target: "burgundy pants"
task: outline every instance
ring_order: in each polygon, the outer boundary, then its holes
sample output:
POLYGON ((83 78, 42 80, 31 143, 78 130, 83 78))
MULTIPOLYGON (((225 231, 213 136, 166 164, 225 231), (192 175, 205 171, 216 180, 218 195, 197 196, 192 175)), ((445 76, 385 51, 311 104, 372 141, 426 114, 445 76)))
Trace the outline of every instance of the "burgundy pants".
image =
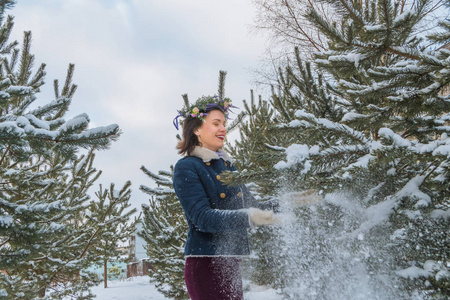
POLYGON ((240 266, 240 259, 232 257, 187 257, 185 265, 185 281, 189 295, 192 300, 244 300, 243 295, 242 278, 240 266))

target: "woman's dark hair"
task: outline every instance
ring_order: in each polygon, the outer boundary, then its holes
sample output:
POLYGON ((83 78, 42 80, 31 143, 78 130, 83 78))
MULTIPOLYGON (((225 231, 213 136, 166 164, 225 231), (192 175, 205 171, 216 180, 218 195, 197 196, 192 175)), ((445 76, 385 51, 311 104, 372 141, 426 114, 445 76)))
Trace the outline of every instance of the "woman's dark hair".
POLYGON ((182 127, 183 128, 182 135, 182 140, 177 144, 178 153, 183 155, 185 154, 189 156, 195 147, 201 145, 196 134, 195 136, 195 131, 201 126, 203 121, 198 118, 189 117, 184 120, 182 127))
MULTIPOLYGON (((201 119, 192 117, 188 117, 183 121, 182 128, 183 126, 182 139, 178 144, 176 148, 179 154, 183 155, 185 154, 189 156, 192 152, 196 146, 201 146, 201 145, 195 132, 203 123, 201 119)), ((214 110, 218 110, 224 112, 220 109, 214 109, 206 111, 208 112, 214 110)))

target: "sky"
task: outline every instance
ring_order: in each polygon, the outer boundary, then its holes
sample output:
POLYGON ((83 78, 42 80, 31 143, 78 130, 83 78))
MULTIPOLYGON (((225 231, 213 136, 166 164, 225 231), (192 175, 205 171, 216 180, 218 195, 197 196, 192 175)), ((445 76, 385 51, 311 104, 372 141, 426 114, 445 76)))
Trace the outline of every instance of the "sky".
MULTIPOLYGON (((119 140, 111 145, 109 150, 98 152, 94 165, 104 172, 97 183, 107 187, 113 181, 118 189, 128 180, 132 181, 132 205, 139 208, 142 203, 147 203, 149 197, 139 190, 140 185, 154 186, 154 182, 140 171, 141 164, 156 173, 160 170, 168 170, 180 158, 175 149, 177 132, 171 122, 183 104, 182 94, 188 94, 191 103, 203 95, 213 95, 217 93, 219 70, 228 71, 224 93, 240 108, 243 99, 249 99, 251 89, 255 89, 252 83, 266 47, 264 37, 251 32, 255 10, 250 0, 163 0, 18 0, 14 8, 7 13, 14 16, 15 24, 11 38, 22 44, 24 31, 32 31, 32 52, 35 56, 35 69, 42 63, 46 64, 46 83, 42 88, 35 105, 44 105, 54 99, 53 80, 58 79, 62 87, 69 63, 75 64, 74 82, 78 87, 66 119, 86 112, 91 120, 91 127, 118 124, 123 132, 119 140)), ((239 136, 236 132, 230 138, 239 136)), ((98 184, 91 194, 97 190, 98 184)))

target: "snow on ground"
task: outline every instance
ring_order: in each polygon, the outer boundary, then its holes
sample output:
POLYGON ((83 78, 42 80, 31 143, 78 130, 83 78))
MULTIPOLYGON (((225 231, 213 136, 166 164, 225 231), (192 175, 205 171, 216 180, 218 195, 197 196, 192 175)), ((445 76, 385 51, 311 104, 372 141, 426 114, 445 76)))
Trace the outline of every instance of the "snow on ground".
MULTIPOLYGON (((128 299, 137 300, 168 300, 162 294, 157 291, 153 284, 149 283, 149 276, 141 276, 139 277, 135 277, 122 281, 112 281, 108 282, 108 288, 103 288, 103 283, 100 284, 92 289, 93 294, 97 295, 96 299, 101 300, 124 300, 128 299)), ((277 294, 275 290, 251 285, 250 287, 250 291, 245 293, 245 300, 282 300, 281 296, 277 294)))
POLYGON ((123 281, 108 281, 108 287, 104 288, 102 283, 92 289, 92 293, 96 295, 96 299, 103 300, 122 300, 126 299, 139 300, 167 300, 162 294, 157 291, 154 285, 150 284, 148 276, 140 276, 138 277, 133 277, 123 281))

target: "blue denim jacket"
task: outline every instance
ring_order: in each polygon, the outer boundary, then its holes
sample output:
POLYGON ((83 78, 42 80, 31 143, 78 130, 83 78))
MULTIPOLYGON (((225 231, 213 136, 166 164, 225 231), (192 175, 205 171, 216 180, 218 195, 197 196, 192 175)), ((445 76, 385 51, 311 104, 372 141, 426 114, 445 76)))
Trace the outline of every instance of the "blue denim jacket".
POLYGON ((248 234, 247 230, 250 226, 248 216, 245 208, 251 207, 266 208, 272 208, 272 204, 262 204, 255 199, 244 185, 238 186, 228 186, 220 181, 221 173, 226 170, 236 171, 236 167, 232 164, 232 160, 223 151, 221 156, 210 150, 200 147, 196 147, 191 156, 187 156, 179 160, 175 166, 173 183, 175 191, 184 211, 189 228, 185 248, 185 256, 240 256, 249 254, 248 234))

